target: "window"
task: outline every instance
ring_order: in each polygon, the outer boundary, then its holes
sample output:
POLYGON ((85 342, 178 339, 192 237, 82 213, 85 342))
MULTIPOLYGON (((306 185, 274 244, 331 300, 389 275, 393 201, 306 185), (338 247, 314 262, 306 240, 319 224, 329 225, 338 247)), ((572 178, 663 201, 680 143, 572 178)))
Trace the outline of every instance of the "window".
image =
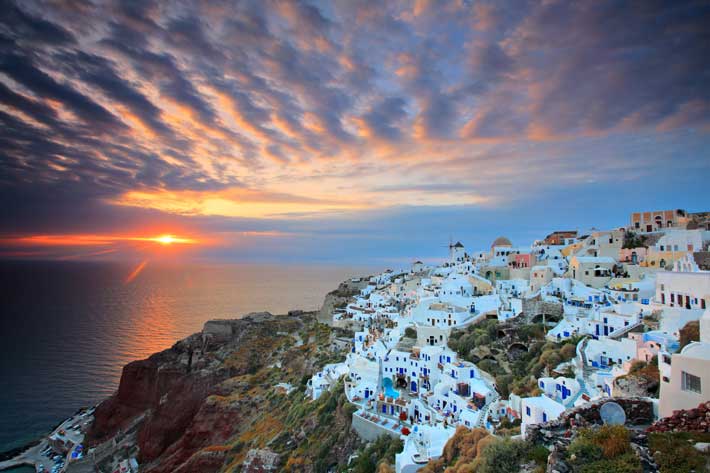
POLYGON ((663 355, 663 362, 666 364, 670 365, 671 363, 671 357, 668 355, 663 355))
POLYGON ((701 381, 700 377, 691 374, 683 371, 681 374, 682 375, 681 380, 681 389, 685 391, 689 391, 697 393, 701 393, 701 381))
POLYGON ((526 406, 526 414, 527 416, 531 416, 531 411, 529 406, 526 406))

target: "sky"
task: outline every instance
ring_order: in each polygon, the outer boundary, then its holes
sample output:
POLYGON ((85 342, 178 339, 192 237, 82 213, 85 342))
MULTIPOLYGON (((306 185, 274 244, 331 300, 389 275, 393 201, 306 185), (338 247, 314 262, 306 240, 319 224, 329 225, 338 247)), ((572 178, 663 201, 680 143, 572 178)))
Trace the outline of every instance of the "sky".
POLYGON ((692 211, 710 210, 710 2, 672 1, 372 1, 43 1, 3 2, 0 12, 0 258, 81 259, 141 258, 159 250, 166 257, 222 261, 394 263, 445 256, 450 239, 461 240, 469 249, 485 249, 496 236, 505 235, 518 245, 528 244, 554 230, 616 227, 627 224, 633 211, 680 208, 692 211), (175 241, 158 241, 159 235, 175 235, 175 241))

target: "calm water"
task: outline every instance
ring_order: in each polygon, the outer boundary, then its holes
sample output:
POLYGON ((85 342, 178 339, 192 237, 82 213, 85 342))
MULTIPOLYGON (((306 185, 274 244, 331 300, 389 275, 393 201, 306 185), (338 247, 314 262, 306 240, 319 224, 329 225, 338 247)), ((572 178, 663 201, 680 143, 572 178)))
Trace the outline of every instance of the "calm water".
POLYGON ((200 330, 205 321, 214 318, 235 318, 249 312, 266 310, 282 314, 293 308, 318 309, 325 294, 336 287, 339 282, 352 276, 372 272, 374 268, 327 266, 226 265, 147 265, 135 279, 126 284, 127 278, 136 267, 115 263, 37 262, 0 262, 0 452, 16 447, 42 434, 81 407, 93 404, 112 393, 117 387, 123 365, 169 347, 177 340, 200 330))

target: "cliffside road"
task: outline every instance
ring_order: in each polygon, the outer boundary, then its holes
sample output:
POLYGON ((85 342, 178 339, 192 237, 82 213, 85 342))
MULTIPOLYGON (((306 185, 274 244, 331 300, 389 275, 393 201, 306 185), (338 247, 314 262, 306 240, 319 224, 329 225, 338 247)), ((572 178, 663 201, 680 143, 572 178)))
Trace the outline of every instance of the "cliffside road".
MULTIPOLYGON (((51 457, 44 456, 41 452, 50 445, 50 438, 54 439, 51 443, 56 449, 56 454, 60 453, 58 447, 60 443, 64 443, 68 446, 75 446, 83 443, 84 437, 84 432, 88 426, 93 420, 93 416, 86 413, 79 413, 65 420, 47 436, 43 438, 38 444, 30 448, 18 456, 10 460, 0 462, 0 471, 15 466, 26 465, 30 465, 36 468, 40 465, 44 466, 47 471, 51 470, 52 466, 55 464, 51 457), (81 426, 79 431, 72 428, 75 425, 81 426)), ((65 462, 69 462, 70 452, 67 452, 65 462)))

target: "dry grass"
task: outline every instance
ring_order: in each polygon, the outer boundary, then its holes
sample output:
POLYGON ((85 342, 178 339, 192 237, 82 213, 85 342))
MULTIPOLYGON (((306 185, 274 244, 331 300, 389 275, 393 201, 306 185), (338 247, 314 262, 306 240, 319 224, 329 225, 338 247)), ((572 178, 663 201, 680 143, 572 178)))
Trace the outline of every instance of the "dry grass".
POLYGON ((274 437, 284 429, 284 425, 276 418, 269 414, 264 415, 239 437, 239 441, 248 444, 254 445, 256 444, 262 446, 262 444, 274 437))

